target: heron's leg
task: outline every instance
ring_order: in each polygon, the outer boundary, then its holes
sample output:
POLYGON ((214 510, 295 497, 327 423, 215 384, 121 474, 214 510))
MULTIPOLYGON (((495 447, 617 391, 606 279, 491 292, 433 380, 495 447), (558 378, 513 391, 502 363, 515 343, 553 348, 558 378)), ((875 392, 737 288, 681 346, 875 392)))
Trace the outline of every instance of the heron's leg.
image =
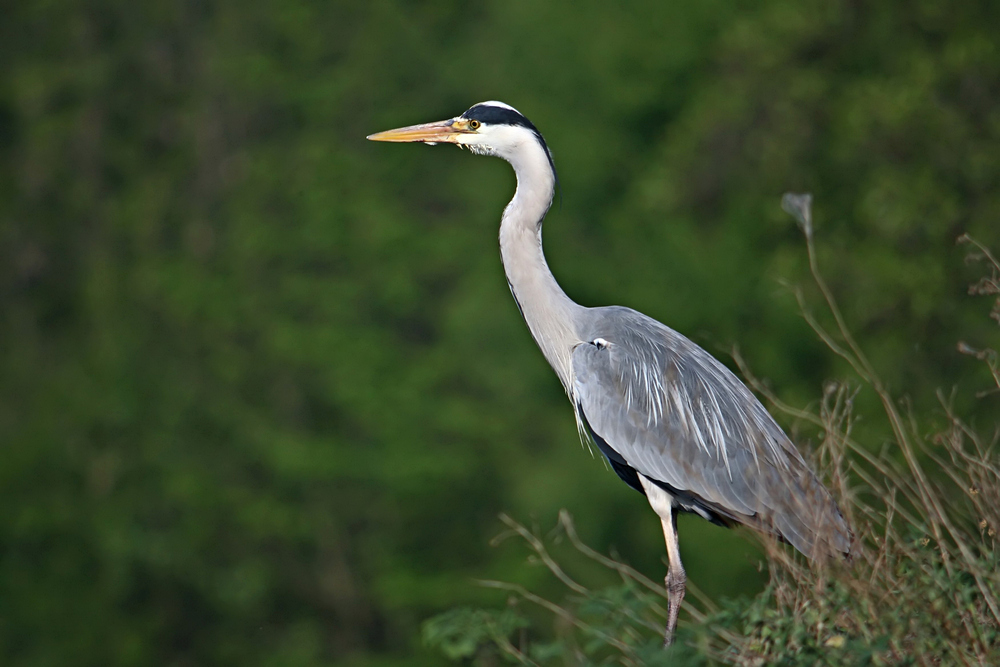
POLYGON ((676 520, 678 511, 672 507, 670 512, 665 516, 661 518, 666 544, 668 559, 668 571, 665 581, 668 598, 668 617, 665 632, 664 644, 665 648, 671 645, 673 641, 681 605, 685 593, 686 583, 686 574, 681 561, 680 554, 676 520))
POLYGON ((664 647, 670 646, 673 640, 682 601, 685 593, 686 575, 681 562, 676 525, 677 511, 672 496, 654 482, 639 473, 638 478, 645 492, 650 505, 660 518, 665 537, 668 559, 668 573, 665 581, 668 598, 668 617, 664 640, 664 647))

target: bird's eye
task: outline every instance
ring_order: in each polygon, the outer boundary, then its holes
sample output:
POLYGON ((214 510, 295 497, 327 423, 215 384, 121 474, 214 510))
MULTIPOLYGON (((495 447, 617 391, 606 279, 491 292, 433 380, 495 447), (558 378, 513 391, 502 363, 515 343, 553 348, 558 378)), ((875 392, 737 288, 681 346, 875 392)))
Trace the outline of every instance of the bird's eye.
POLYGON ((469 128, 473 130, 477 130, 479 129, 481 125, 480 121, 474 119, 469 121, 469 128))

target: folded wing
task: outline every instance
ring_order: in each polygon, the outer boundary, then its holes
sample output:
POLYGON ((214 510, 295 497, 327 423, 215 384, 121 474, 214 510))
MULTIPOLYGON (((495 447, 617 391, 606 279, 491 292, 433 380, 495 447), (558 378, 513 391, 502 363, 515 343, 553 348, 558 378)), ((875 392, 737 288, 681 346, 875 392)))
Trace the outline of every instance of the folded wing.
POLYGON ((576 347, 572 358, 574 402, 582 423, 632 469, 673 492, 684 508, 705 515, 705 511, 779 535, 809 557, 849 551, 850 531, 826 488, 820 483, 789 439, 751 392, 727 368, 691 341, 656 321, 630 309, 615 307, 594 310, 587 342, 576 347))

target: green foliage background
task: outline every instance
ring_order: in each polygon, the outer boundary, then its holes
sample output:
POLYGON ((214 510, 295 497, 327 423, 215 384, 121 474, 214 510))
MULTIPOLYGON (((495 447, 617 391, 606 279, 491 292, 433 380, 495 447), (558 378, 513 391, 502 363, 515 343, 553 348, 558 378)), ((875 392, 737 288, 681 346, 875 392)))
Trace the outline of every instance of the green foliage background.
MULTIPOLYGON (((620 302, 659 318, 722 357, 733 343, 789 402, 808 402, 824 378, 845 373, 805 326, 781 281, 806 282, 799 233, 777 206, 785 190, 813 191, 826 276, 883 375, 899 393, 932 396, 928 388, 981 383, 979 365, 954 351, 958 338, 985 345, 994 334, 964 294, 969 277, 953 239, 967 231, 995 250, 1000 244, 1000 5, 994 2, 883 1, 635 2, 156 2, 51 0, 8 5, 0 22, 0 512, 0 657, 9 665, 349 665, 436 664, 441 658, 419 646, 419 621, 457 603, 497 598, 469 583, 472 576, 530 580, 517 549, 488 547, 500 510, 549 526, 566 506, 589 544, 615 549, 652 578, 661 576, 661 535, 645 503, 579 447, 570 410, 509 297, 496 250, 496 225, 514 182, 508 166, 441 147, 381 146, 363 140, 372 131, 453 116, 481 99, 504 99, 533 119, 553 149, 563 188, 545 229, 549 261, 570 295, 588 306, 620 302)), ((752 546, 738 535, 685 519, 683 548, 690 580, 714 596, 753 593, 762 585, 752 546)))

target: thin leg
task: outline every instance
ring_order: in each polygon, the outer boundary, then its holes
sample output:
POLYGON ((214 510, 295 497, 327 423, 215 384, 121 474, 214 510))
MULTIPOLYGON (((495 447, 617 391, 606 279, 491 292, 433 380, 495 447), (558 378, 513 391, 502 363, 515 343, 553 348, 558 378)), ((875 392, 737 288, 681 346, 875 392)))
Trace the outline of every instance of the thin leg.
POLYGON ((686 574, 681 562, 676 522, 677 516, 677 510, 672 508, 666 518, 661 517, 661 522, 663 527, 668 557, 668 571, 665 581, 666 588, 668 595, 668 617, 665 631, 664 648, 668 647, 672 644, 682 601, 685 593, 686 583, 686 574))
POLYGON ((685 593, 686 575, 681 562, 676 524, 677 514, 673 499, 666 491, 639 473, 638 478, 645 492, 650 505, 660 518, 665 537, 668 559, 668 572, 665 581, 668 598, 668 618, 664 638, 664 648, 672 644, 682 601, 685 593))

